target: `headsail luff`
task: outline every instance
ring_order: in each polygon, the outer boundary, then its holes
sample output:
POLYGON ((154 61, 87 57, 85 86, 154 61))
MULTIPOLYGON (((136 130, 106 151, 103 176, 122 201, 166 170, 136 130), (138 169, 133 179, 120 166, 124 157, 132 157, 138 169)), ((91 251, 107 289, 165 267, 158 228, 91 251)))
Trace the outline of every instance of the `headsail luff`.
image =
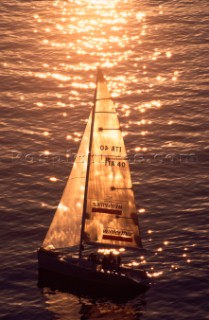
POLYGON ((97 81, 97 86, 95 106, 95 117, 93 129, 93 137, 91 153, 88 187, 87 206, 87 211, 85 214, 85 235, 84 240, 89 242, 114 245, 119 246, 141 247, 141 238, 139 232, 138 219, 136 210, 128 160, 123 138, 116 111, 101 70, 98 70, 97 81))

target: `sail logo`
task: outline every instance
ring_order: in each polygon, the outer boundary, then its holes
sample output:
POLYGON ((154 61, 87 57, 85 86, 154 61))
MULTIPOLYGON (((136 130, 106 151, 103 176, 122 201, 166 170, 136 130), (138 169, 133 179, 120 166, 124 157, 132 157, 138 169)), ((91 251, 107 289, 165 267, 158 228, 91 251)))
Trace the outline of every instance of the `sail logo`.
POLYGON ((118 203, 109 202, 99 201, 95 201, 91 204, 95 207, 107 208, 116 209, 121 209, 122 211, 122 204, 118 203))
POLYGON ((94 201, 92 204, 92 212, 112 214, 119 215, 123 214, 122 213, 122 204, 118 203, 107 202, 101 201, 94 201))
POLYGON ((133 242, 133 232, 128 230, 115 229, 109 228, 104 228, 103 231, 103 239, 106 240, 111 240, 127 242, 133 242))

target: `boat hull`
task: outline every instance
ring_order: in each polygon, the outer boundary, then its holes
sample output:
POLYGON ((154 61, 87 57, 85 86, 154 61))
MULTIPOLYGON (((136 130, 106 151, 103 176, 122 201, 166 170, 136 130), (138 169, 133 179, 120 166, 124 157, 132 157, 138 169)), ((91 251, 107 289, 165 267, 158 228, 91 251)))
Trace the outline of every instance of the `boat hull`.
POLYGON ((91 288, 92 286, 96 289, 100 290, 105 289, 105 291, 118 291, 124 289, 132 291, 133 290, 146 290, 149 286, 149 279, 147 276, 145 271, 141 269, 120 268, 120 272, 110 271, 105 271, 100 269, 96 266, 92 266, 86 259, 80 259, 77 257, 66 257, 56 252, 39 249, 38 254, 39 269, 42 275, 49 276, 53 278, 53 280, 61 278, 64 279, 65 283, 71 283, 75 284, 78 283, 82 283, 82 287, 83 286, 91 288))

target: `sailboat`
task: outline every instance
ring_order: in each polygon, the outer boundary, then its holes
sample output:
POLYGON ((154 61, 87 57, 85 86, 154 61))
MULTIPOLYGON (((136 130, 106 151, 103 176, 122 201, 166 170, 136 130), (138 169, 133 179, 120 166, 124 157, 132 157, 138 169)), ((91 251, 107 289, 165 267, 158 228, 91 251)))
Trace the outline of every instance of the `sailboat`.
POLYGON ((125 146, 115 107, 107 86, 102 70, 98 67, 96 82, 96 87, 93 106, 80 145, 73 167, 54 217, 43 242, 38 251, 39 270, 62 276, 66 279, 81 282, 89 286, 95 285, 100 289, 104 288, 110 290, 114 289, 143 288, 149 286, 150 279, 140 263, 135 261, 142 251, 141 237, 128 160, 125 146))

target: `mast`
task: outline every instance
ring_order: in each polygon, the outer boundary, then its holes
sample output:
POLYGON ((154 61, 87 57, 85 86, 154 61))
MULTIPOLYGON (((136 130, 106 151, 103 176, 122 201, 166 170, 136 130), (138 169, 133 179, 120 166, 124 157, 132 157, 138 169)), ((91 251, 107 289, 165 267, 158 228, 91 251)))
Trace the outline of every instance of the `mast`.
POLYGON ((94 125, 95 119, 96 99, 97 94, 97 90, 98 82, 100 78, 103 79, 103 75, 101 70, 98 67, 97 71, 96 86, 94 97, 94 101, 92 111, 92 120, 90 134, 89 147, 88 151, 87 166, 85 184, 84 194, 83 209, 81 227, 80 241, 79 250, 79 258, 83 257, 82 256, 83 238, 85 226, 85 221, 87 206, 88 187, 89 181, 90 164, 91 160, 91 154, 93 138, 94 125))

